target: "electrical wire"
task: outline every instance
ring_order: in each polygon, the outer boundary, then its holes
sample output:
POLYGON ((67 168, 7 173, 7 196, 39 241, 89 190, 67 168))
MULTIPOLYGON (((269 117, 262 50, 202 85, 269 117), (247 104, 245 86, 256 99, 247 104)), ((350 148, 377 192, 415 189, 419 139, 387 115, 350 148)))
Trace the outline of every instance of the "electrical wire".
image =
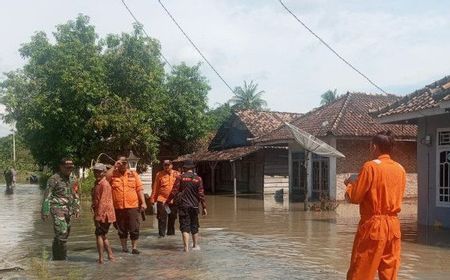
MULTIPOLYGON (((141 25, 144 33, 147 37, 147 38, 151 39, 151 38, 146 31, 143 24, 139 21, 131 10, 125 2, 125 0, 121 0, 121 1, 129 13, 135 21, 137 23, 141 25)), ((171 65, 164 55, 160 52, 160 55, 163 59, 167 65, 169 65, 172 70, 174 70, 173 66, 171 65)))
POLYGON ((379 86, 359 70, 348 61, 344 58, 319 36, 310 28, 293 13, 281 0, 278 0, 281 5, 302 25, 305 28, 313 35, 323 44, 340 59, 360 75, 367 80, 367 81, 378 89, 385 94, 389 94, 385 91, 379 86))
POLYGON ((229 89, 234 95, 234 91, 231 87, 219 73, 215 68, 203 54, 199 48, 196 45, 190 38, 183 29, 178 23, 169 11, 160 0, 158 0, 159 3, 178 28, 196 50, 204 60, 216 74, 229 89))

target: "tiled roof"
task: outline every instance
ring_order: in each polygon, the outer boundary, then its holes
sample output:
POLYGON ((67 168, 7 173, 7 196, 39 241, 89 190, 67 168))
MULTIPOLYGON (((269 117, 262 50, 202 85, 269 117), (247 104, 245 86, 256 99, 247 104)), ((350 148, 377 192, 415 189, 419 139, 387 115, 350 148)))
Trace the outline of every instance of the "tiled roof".
POLYGON ((427 86, 408 95, 387 107, 377 112, 377 117, 383 117, 395 115, 399 114, 410 113, 438 107, 441 101, 450 101, 450 76, 448 76, 427 86))
POLYGON ((242 139, 238 145, 239 146, 244 146, 249 144, 247 140, 249 138, 254 138, 262 136, 282 125, 286 121, 291 121, 303 114, 298 113, 294 113, 270 111, 242 110, 235 112, 223 123, 210 143, 209 150, 220 150, 226 148, 232 148, 229 146, 224 148, 224 143, 225 143, 234 137, 242 139), (236 121, 240 123, 244 126, 244 130, 232 128, 236 121))
POLYGON ((266 111, 246 110, 242 110, 235 113, 238 118, 244 123, 250 132, 254 137, 259 137, 277 128, 285 122, 289 122, 303 114, 297 113, 280 112, 272 111, 266 111))
POLYGON ((243 157, 256 151, 263 147, 257 146, 245 146, 243 147, 234 148, 218 151, 207 151, 190 154, 184 155, 179 157, 174 160, 174 162, 181 162, 187 159, 191 159, 195 162, 216 161, 225 161, 234 160, 243 157))
MULTIPOLYGON (((377 95, 362 93, 351 93, 349 92, 331 103, 317 108, 290 122, 290 123, 315 136, 322 137, 331 134, 337 136, 348 136, 352 137, 359 136, 374 136, 377 132, 390 129, 398 138, 415 138, 417 132, 415 125, 402 125, 380 124, 368 113, 372 110, 387 106, 400 98, 393 95, 377 95)), ((293 135, 282 125, 281 127, 257 139, 256 142, 262 142, 291 139, 293 135)))

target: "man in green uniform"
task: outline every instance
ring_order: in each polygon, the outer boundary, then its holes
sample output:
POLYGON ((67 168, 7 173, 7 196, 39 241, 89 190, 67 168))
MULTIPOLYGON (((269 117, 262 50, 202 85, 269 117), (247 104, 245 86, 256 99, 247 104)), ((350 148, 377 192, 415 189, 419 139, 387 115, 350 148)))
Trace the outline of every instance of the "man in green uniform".
POLYGON ((70 231, 70 221, 72 216, 79 217, 80 204, 78 183, 77 179, 72 173, 74 167, 72 159, 64 158, 60 161, 59 167, 59 171, 49 178, 47 183, 47 187, 45 191, 42 207, 42 218, 45 222, 51 213, 55 235, 52 246, 53 260, 65 260, 67 254, 66 243, 68 239, 70 231))

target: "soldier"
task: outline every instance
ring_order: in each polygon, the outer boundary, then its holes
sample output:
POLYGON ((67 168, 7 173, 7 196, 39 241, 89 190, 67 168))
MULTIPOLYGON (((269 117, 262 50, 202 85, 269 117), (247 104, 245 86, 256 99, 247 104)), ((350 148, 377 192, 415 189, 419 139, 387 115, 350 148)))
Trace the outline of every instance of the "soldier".
POLYGON ((52 217, 55 236, 52 245, 53 260, 65 260, 67 254, 66 243, 69 236, 72 216, 79 217, 80 205, 78 183, 77 179, 72 173, 74 167, 72 159, 64 158, 60 161, 59 167, 59 171, 49 178, 47 183, 47 187, 45 191, 42 207, 42 219, 46 221, 50 213, 52 217))

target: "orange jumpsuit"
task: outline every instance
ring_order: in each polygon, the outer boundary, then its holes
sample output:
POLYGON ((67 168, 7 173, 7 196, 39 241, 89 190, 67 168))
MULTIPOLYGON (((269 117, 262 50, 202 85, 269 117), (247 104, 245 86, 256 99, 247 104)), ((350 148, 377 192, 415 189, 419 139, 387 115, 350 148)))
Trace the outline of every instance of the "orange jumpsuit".
POLYGON ((401 236, 400 225, 397 215, 401 210, 401 206, 406 183, 406 174, 404 168, 398 163, 392 160, 389 155, 385 154, 379 156, 376 160, 366 162, 363 166, 355 182, 350 182, 347 186, 346 195, 351 203, 360 204, 360 212, 361 218, 354 241, 350 266, 346 279, 359 279, 363 280, 374 279, 378 269, 379 280, 390 279, 397 279, 397 275, 400 265, 401 236))

